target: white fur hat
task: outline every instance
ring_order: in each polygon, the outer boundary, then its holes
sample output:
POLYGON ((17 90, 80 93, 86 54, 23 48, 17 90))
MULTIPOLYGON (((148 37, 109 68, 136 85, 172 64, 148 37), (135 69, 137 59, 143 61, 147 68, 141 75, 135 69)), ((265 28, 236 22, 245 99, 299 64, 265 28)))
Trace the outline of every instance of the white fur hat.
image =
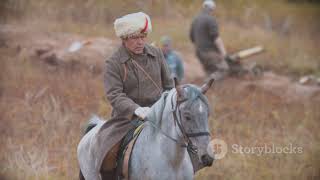
POLYGON ((114 23, 114 27, 116 34, 117 37, 123 38, 131 36, 142 33, 150 33, 152 30, 152 26, 150 18, 148 15, 142 12, 137 12, 139 13, 134 13, 126 15, 120 18, 116 19, 114 23))
POLYGON ((202 5, 203 8, 207 8, 214 9, 216 6, 215 2, 212 0, 204 0, 203 4, 202 5))

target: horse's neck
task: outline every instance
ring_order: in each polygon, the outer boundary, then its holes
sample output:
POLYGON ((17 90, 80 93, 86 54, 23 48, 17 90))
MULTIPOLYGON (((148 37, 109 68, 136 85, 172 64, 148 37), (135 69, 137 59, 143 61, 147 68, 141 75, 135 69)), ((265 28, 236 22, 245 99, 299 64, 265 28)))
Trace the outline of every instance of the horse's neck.
MULTIPOLYGON (((174 107, 172 107, 171 100, 172 96, 174 96, 171 92, 168 96, 163 110, 161 114, 156 117, 153 122, 155 126, 159 127, 153 129, 155 130, 151 132, 151 136, 152 136, 156 139, 161 139, 160 144, 159 142, 159 147, 166 156, 168 159, 172 161, 174 159, 178 166, 180 161, 182 162, 185 156, 185 153, 187 153, 186 149, 182 147, 181 146, 184 141, 180 131, 173 117, 173 112, 175 106, 175 102, 173 103, 174 107), (177 140, 177 142, 176 143, 173 139, 177 140)), ((155 111, 159 111, 160 107, 161 106, 153 108, 155 111)))

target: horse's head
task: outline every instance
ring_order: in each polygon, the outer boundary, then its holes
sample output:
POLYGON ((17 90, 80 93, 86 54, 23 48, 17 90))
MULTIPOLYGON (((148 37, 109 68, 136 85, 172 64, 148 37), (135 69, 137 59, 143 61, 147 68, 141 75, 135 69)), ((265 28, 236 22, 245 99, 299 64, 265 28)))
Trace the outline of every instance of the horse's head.
POLYGON ((179 86, 176 80, 177 102, 177 109, 176 114, 178 114, 180 120, 182 132, 184 135, 186 143, 188 143, 188 149, 193 165, 195 172, 202 168, 207 166, 211 166, 213 162, 213 158, 208 154, 213 154, 207 151, 212 151, 210 147, 208 148, 210 140, 211 139, 208 121, 210 110, 209 104, 205 94, 212 84, 214 79, 211 79, 200 88, 196 87, 198 86, 190 85, 179 86))

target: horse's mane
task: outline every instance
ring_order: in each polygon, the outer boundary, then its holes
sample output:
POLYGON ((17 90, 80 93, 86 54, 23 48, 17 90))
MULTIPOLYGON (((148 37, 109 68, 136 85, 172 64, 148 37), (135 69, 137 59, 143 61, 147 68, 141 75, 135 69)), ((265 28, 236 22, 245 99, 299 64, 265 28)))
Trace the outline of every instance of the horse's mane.
MULTIPOLYGON (((153 117, 150 118, 160 118, 162 119, 163 118, 158 116, 162 116, 166 105, 172 104, 174 106, 170 109, 173 110, 175 109, 176 103, 171 104, 172 99, 168 99, 173 97, 176 92, 176 90, 175 89, 171 89, 171 90, 163 92, 160 98, 152 107, 152 109, 153 113, 151 113, 153 117)), ((205 103, 208 108, 208 112, 210 110, 209 105, 208 99, 207 98, 200 90, 197 86, 190 84, 186 84, 182 86, 184 90, 184 97, 185 95, 187 101, 187 105, 185 106, 189 107, 199 98, 201 101, 205 103)))

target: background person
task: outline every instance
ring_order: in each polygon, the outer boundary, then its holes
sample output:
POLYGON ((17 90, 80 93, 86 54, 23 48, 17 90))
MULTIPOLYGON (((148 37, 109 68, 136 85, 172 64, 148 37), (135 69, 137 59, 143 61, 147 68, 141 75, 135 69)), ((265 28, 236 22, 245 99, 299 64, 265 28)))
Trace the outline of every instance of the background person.
POLYGON ((173 50, 172 45, 172 39, 168 36, 162 36, 160 40, 161 49, 163 53, 170 70, 172 78, 173 77, 177 77, 179 81, 182 81, 184 77, 184 68, 183 63, 179 55, 173 50))
POLYGON ((219 34, 219 30, 218 25, 215 18, 211 15, 216 7, 215 1, 209 0, 205 0, 202 5, 202 10, 193 20, 190 31, 190 38, 195 47, 196 51, 196 55, 200 61, 207 75, 213 76, 217 80, 221 79, 228 73, 229 67, 225 59, 227 54, 225 49, 224 44, 219 34))

